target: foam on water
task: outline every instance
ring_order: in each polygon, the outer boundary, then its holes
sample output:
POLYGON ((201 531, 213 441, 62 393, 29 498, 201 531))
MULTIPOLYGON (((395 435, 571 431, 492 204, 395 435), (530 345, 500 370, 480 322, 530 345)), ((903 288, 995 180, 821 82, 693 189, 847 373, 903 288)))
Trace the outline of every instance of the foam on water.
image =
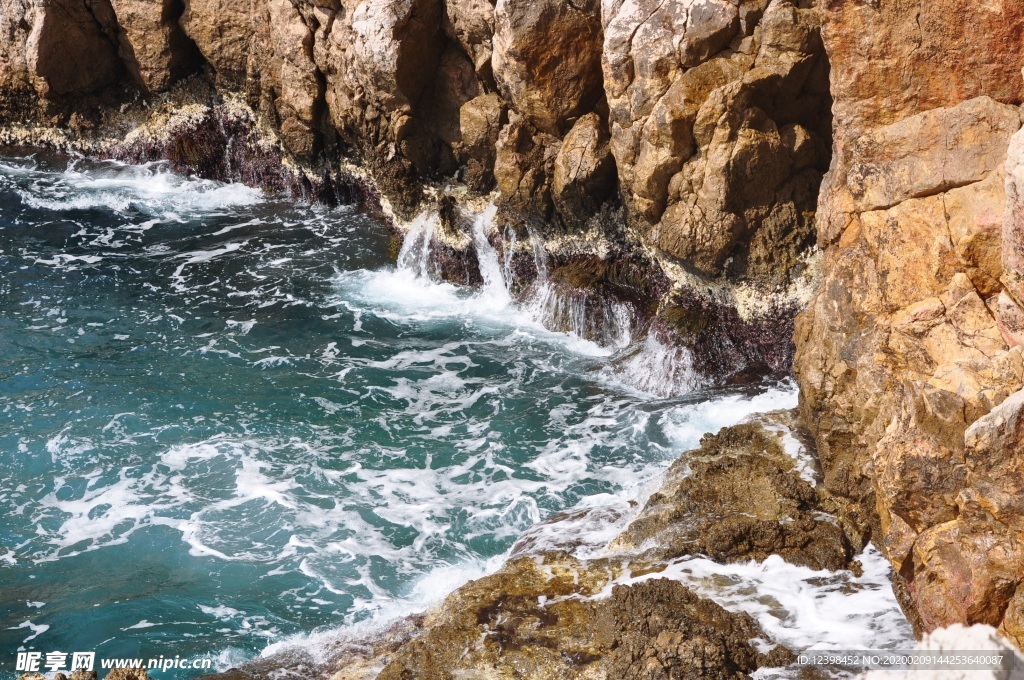
POLYGON ((655 399, 606 378, 612 347, 545 328, 526 306, 511 300, 503 268, 486 237, 494 212, 484 212, 472 226, 486 284, 473 291, 430 280, 427 262, 433 225, 429 214, 407 239, 398 268, 384 261, 388 232, 364 214, 302 207, 235 187, 177 177, 156 166, 76 165, 52 168, 29 160, 0 164, 0 301, 7 313, 0 320, 0 468, 10 483, 0 488, 2 598, 0 643, 36 649, 94 649, 102 656, 217 655, 226 666, 268 648, 352 632, 428 606, 466 580, 494 569, 531 525, 542 540, 545 518, 577 508, 606 514, 603 525, 591 514, 585 531, 601 538, 669 463, 704 434, 759 410, 796 405, 793 386, 655 399))
POLYGON ((850 571, 830 572, 795 566, 774 554, 764 561, 725 565, 703 558, 686 558, 669 565, 665 570, 634 577, 627 574, 610 583, 598 597, 607 597, 616 584, 635 584, 658 578, 678 580, 699 594, 715 601, 728 610, 747 613, 755 618, 772 643, 781 643, 795 651, 839 649, 858 649, 871 650, 912 648, 914 644, 913 632, 894 597, 890 580, 891 567, 886 559, 871 545, 858 558, 864 570, 859 576, 850 571))
POLYGON ((0 169, 8 173, 13 172, 32 181, 27 187, 16 190, 26 206, 55 212, 105 210, 123 213, 134 210, 163 219, 180 220, 191 215, 223 211, 253 204, 263 199, 261 191, 239 184, 224 184, 207 180, 183 177, 170 171, 165 162, 155 162, 142 165, 127 165, 114 161, 101 162, 74 161, 60 174, 37 170, 34 163, 5 163, 0 169))

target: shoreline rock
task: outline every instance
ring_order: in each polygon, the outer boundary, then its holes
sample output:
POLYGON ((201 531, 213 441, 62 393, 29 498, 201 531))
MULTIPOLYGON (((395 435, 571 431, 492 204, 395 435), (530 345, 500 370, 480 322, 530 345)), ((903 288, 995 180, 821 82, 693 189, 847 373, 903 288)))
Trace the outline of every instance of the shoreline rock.
POLYGON ((633 516, 598 513, 593 522, 621 528, 616 539, 606 545, 579 544, 571 531, 552 539, 551 528, 585 519, 570 511, 551 518, 522 538, 500 570, 459 587, 434 610, 401 621, 369 639, 342 641, 319 651, 325 658, 315 665, 287 652, 213 678, 247 680, 290 670, 304 676, 349 680, 458 676, 467 673, 492 677, 559 678, 610 678, 747 677, 758 668, 780 668, 795 663, 794 651, 773 640, 748 613, 732 613, 678 581, 657 575, 690 556, 704 554, 721 563, 756 561, 775 553, 792 564, 818 569, 860 569, 854 558, 867 539, 819 483, 813 455, 796 442, 801 435, 793 411, 760 415, 703 439, 700 448, 682 455, 667 472, 663 484, 633 516))

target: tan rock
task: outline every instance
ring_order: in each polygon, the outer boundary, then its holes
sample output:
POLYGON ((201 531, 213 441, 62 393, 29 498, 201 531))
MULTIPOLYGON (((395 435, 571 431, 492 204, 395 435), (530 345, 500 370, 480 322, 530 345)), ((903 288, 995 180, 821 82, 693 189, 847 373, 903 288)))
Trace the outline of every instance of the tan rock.
POLYGON ((446 0, 448 25, 447 32, 457 40, 471 59, 477 74, 485 81, 493 78, 491 63, 494 28, 494 4, 489 0, 446 0))
POLYGON ((828 159, 827 80, 815 11, 785 0, 769 3, 690 0, 666 3, 649 1, 612 3, 604 8, 605 48, 603 59, 613 150, 631 223, 661 250, 709 276, 721 275, 730 261, 733 276, 784 277, 810 243, 817 186, 828 159))
POLYGON ((850 146, 847 181, 860 210, 885 209, 910 198, 933 195, 960 186, 977 182, 1004 164, 1010 139, 1020 128, 1020 117, 1017 108, 1001 104, 988 97, 980 97, 954 107, 932 110, 865 134, 850 146))
POLYGON ((762 560, 775 553, 792 563, 817 569, 840 570, 847 566, 854 552, 838 521, 824 513, 829 502, 806 478, 814 475, 813 469, 798 470, 800 462, 784 449, 783 436, 794 437, 790 414, 777 413, 703 437, 700 448, 679 459, 667 473, 663 487, 649 498, 642 512, 611 545, 618 550, 643 550, 643 559, 669 561, 684 555, 704 554, 718 561, 762 560))
POLYGON ((107 31, 117 31, 111 12, 106 15, 101 11, 95 14, 80 0, 57 0, 35 10, 33 26, 25 44, 26 66, 32 77, 37 92, 42 99, 58 101, 66 98, 91 94, 115 83, 119 74, 120 64, 115 47, 107 31))
POLYGON ((498 0, 494 10, 493 70, 495 79, 504 97, 539 131, 558 136, 567 131, 576 118, 591 111, 603 95, 601 71, 602 32, 599 1, 591 0, 569 3, 558 0, 498 0))
POLYGON ((253 37, 259 32, 258 23, 263 17, 258 0, 184 0, 185 8, 180 23, 187 36, 194 42, 205 59, 213 68, 220 83, 231 88, 240 88, 245 82, 248 70, 253 37))
POLYGON ((615 187, 615 165, 608 143, 608 137, 598 114, 591 113, 579 119, 563 140, 555 160, 552 184, 553 201, 563 220, 571 224, 582 224, 608 200, 612 198, 615 187))
POLYGON ((166 90, 173 82, 198 68, 200 57, 195 47, 184 33, 179 23, 174 4, 168 0, 110 0, 121 30, 119 38, 120 55, 136 82, 148 92, 160 92, 166 90))
POLYGON ((1016 222, 1015 173, 1020 116, 1017 107, 1024 47, 1015 37, 1024 25, 1024 7, 1012 2, 970 3, 959 0, 894 4, 831 0, 822 5, 823 37, 831 59, 836 133, 833 166, 822 188, 818 216, 819 243, 825 248, 825 277, 816 297, 797 323, 797 367, 803 419, 814 429, 827 487, 874 509, 879 521, 880 541, 899 573, 896 591, 910 619, 926 630, 956 622, 983 622, 998 625, 1020 583, 1022 541, 1011 521, 1019 475, 1012 435, 999 439, 1000 426, 987 415, 1023 386, 1019 347, 1012 347, 1018 317, 1013 259, 1016 222), (970 41, 953 25, 967 19, 985 38, 970 41), (949 64, 940 77, 933 64, 949 64))

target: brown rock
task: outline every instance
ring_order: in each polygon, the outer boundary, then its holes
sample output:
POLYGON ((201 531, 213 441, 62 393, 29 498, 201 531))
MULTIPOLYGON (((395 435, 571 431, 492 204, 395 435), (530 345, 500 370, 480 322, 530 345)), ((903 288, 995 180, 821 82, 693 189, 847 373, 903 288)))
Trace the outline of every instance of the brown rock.
POLYGON ((36 9, 33 26, 25 44, 26 64, 39 97, 56 102, 97 92, 117 82, 121 67, 111 33, 117 29, 109 3, 99 2, 93 12, 83 0, 56 0, 36 9))
POLYGON ((447 0, 446 4, 448 24, 445 29, 449 35, 456 39, 471 59, 476 72, 482 80, 491 81, 493 77, 491 64, 494 29, 494 6, 491 0, 447 0))
POLYGON ((669 469, 664 487, 651 496, 640 515, 613 544, 616 549, 637 550, 648 544, 656 546, 644 552, 645 558, 668 561, 684 555, 704 554, 718 561, 762 560, 774 553, 793 563, 815 569, 843 570, 853 556, 851 545, 837 521, 824 514, 829 501, 796 472, 797 461, 784 451, 783 435, 791 435, 791 415, 783 413, 766 416, 764 420, 736 426, 702 438, 701 448, 682 457, 669 469))
POLYGON ((513 206, 517 206, 545 216, 549 215, 552 208, 551 187, 555 161, 560 147, 560 141, 555 137, 538 131, 516 112, 509 112, 509 122, 501 131, 497 145, 494 175, 503 199, 513 206))
MULTIPOLYGON (((188 37, 197 47, 206 61, 214 70, 219 84, 234 89, 239 89, 244 85, 247 76, 253 37, 261 31, 257 23, 264 17, 257 0, 184 0, 185 9, 180 19, 180 24, 188 37)), ((145 41, 144 37, 140 36, 140 41, 145 41)))
POLYGON ((506 109, 504 103, 496 93, 479 96, 461 106, 459 117, 461 142, 457 149, 457 158, 465 167, 464 177, 469 187, 481 191, 487 191, 494 187, 494 168, 497 144, 502 127, 507 121, 506 109))
POLYGON ((897 593, 910 619, 927 629, 960 621, 1000 624, 1020 583, 1022 540, 1014 522, 1017 467, 1010 413, 1017 406, 1006 399, 1024 385, 1020 348, 1012 347, 1019 322, 1015 268, 1017 136, 1019 126, 1020 68, 1024 59, 1024 8, 1011 1, 981 5, 958 1, 879 3, 831 0, 822 4, 823 36, 831 61, 836 130, 834 163, 822 189, 817 222, 819 241, 826 248, 823 281, 816 297, 798 321, 796 370, 801 388, 802 417, 813 428, 828 490, 851 498, 877 517, 879 540, 899 573, 897 593), (956 26, 969 21, 985 38, 969 41, 956 26), (949 64, 939 77, 934 63, 949 64))
POLYGON ((199 68, 201 58, 194 44, 187 37, 178 22, 180 12, 176 11, 176 4, 170 0, 110 0, 121 30, 119 42, 121 56, 136 83, 148 92, 160 92, 165 90, 177 80, 199 68))
POLYGON ((604 16, 606 37, 603 61, 613 149, 631 223, 644 233, 648 242, 706 275, 730 274, 734 278, 785 280, 813 241, 813 215, 820 174, 827 166, 829 133, 827 67, 819 37, 817 13, 785 0, 772 3, 706 1, 687 3, 640 2, 608 5, 604 16), (769 243, 787 243, 773 255, 769 243))
POLYGON ((494 76, 503 95, 536 129, 548 134, 559 136, 569 128, 576 118, 591 111, 602 97, 601 55, 603 43, 599 1, 585 0, 570 3, 559 0, 498 0, 494 12, 495 26, 493 64, 494 76))
POLYGON ((1000 104, 989 97, 979 97, 955 107, 928 111, 861 136, 850 146, 847 182, 859 208, 866 210, 885 209, 910 198, 932 195, 979 181, 1004 164, 1010 139, 1021 126, 1020 116, 1016 108, 1000 104))
POLYGON ((555 206, 564 221, 569 224, 582 224, 597 212, 606 201, 614 197, 615 181, 615 167, 604 125, 597 114, 592 113, 580 118, 562 141, 558 154, 555 159, 552 186, 552 193, 555 206))

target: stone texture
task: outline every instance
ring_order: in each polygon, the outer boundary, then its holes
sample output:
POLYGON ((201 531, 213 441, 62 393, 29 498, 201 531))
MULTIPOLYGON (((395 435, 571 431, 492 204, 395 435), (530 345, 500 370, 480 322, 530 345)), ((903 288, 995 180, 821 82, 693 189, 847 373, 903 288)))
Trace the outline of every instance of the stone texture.
POLYGON ((847 566, 854 551, 838 522, 824 510, 832 509, 829 498, 796 473, 797 461, 784 450, 783 435, 793 436, 791 414, 777 413, 757 421, 728 428, 715 435, 706 435, 701 442, 701 448, 678 460, 668 472, 664 486, 650 497, 640 516, 617 538, 612 547, 631 550, 654 545, 644 553, 647 558, 666 561, 685 555, 706 555, 719 562, 762 560, 775 553, 792 563, 816 569, 840 570, 847 566))
POLYGON ((963 1, 870 3, 830 0, 822 4, 823 37, 831 62, 836 129, 834 162, 822 188, 817 221, 819 243, 826 248, 823 283, 797 324, 797 369, 803 419, 813 429, 828 491, 853 499, 875 517, 874 536, 896 568, 895 589, 912 623, 924 631, 957 622, 986 623, 1017 631, 1015 595, 1020 582, 1022 533, 1014 520, 1007 523, 1008 499, 1018 493, 1020 447, 997 433, 1010 426, 1018 398, 1008 399, 1024 385, 1021 348, 1016 346, 1022 316, 1015 296, 1018 142, 1024 8, 1013 2, 967 3, 963 1), (969 41, 956 25, 976 26, 983 38, 969 41), (939 62, 950 65, 940 73, 933 66, 939 62))
POLYGON ((109 2, 97 1, 92 7, 84 0, 55 0, 36 8, 30 32, 24 45, 25 63, 36 91, 42 99, 58 102, 95 93, 117 82, 121 67, 114 38, 116 29, 109 2))
POLYGON ((494 10, 493 67, 495 79, 504 97, 538 130, 551 135, 561 136, 576 118, 591 111, 603 94, 600 65, 601 59, 602 32, 599 0, 582 0, 578 2, 564 2, 560 0, 498 0, 494 10))
POLYGON ((630 220, 653 245, 711 277, 727 272, 733 277, 784 278, 794 264, 785 248, 776 255, 771 249, 752 247, 760 230, 785 238, 796 233, 801 253, 813 240, 813 216, 818 183, 828 163, 829 110, 827 67, 819 35, 817 11, 786 0, 767 3, 696 0, 663 3, 642 1, 606 3, 603 65, 610 115, 611 143, 630 220))
POLYGON ((134 80, 147 92, 159 92, 168 89, 175 81, 197 69, 202 61, 197 48, 185 34, 179 22, 184 5, 173 0, 110 0, 120 30, 119 43, 119 53, 134 80))
POLYGON ((552 183, 553 201, 561 217, 566 223, 582 225, 599 210, 602 205, 614 196, 615 184, 615 166, 603 123, 597 113, 591 113, 579 119, 563 140, 555 160, 552 183))

